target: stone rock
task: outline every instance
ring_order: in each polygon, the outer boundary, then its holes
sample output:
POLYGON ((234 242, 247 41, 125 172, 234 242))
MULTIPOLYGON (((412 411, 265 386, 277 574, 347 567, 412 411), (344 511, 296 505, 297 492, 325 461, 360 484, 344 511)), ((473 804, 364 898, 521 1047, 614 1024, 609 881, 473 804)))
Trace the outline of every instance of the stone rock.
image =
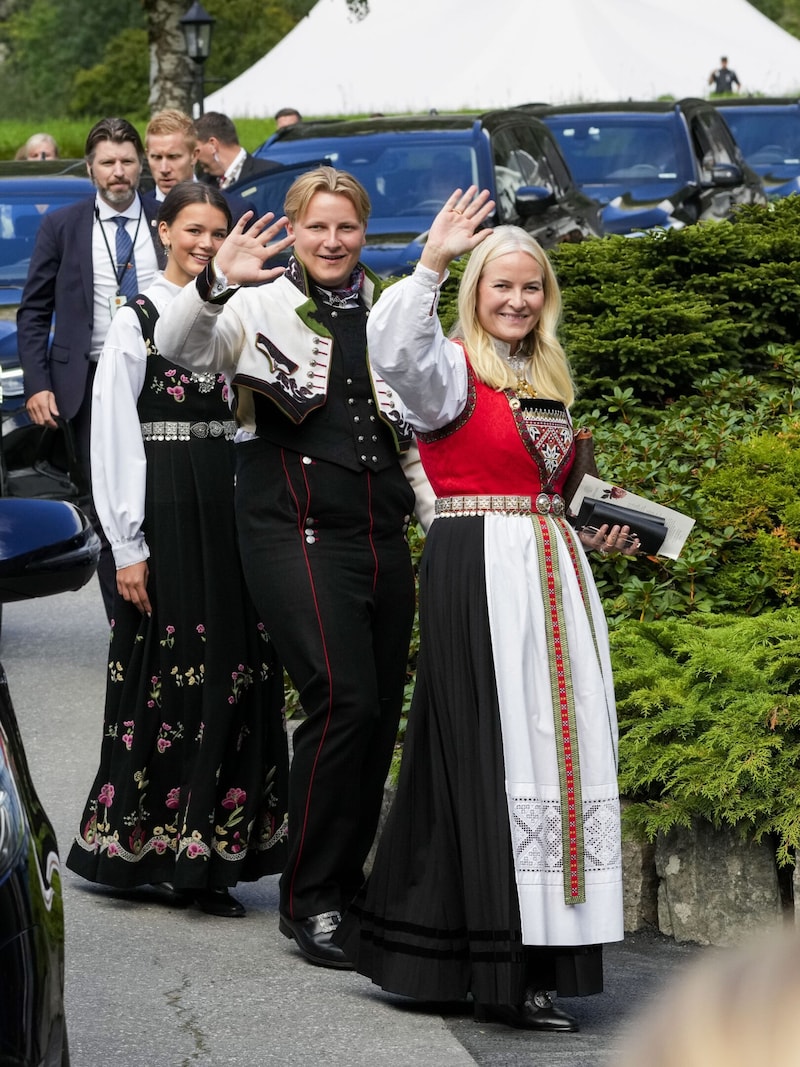
MULTIPOLYGON (((633 932, 649 926, 655 928, 658 924, 658 881, 655 864, 655 843, 631 840, 623 836, 622 847, 623 901, 624 927, 625 932, 633 932)), ((620 805, 624 808, 626 801, 622 800, 620 805)))
POLYGON ((681 942, 728 946, 738 944, 749 935, 770 925, 779 925, 783 920, 781 898, 773 848, 743 841, 729 828, 716 829, 705 821, 697 820, 690 829, 677 828, 657 838, 655 850, 656 873, 659 879, 658 900, 658 921, 661 932, 681 942))

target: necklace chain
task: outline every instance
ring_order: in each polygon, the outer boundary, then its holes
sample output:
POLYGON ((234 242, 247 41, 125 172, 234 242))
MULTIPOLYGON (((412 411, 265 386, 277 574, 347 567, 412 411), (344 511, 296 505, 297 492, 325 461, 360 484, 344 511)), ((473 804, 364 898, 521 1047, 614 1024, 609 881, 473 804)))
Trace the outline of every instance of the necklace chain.
POLYGON ((527 398, 536 398, 536 391, 525 375, 525 369, 528 362, 528 356, 510 355, 506 357, 506 361, 512 371, 516 377, 515 392, 520 395, 527 398))

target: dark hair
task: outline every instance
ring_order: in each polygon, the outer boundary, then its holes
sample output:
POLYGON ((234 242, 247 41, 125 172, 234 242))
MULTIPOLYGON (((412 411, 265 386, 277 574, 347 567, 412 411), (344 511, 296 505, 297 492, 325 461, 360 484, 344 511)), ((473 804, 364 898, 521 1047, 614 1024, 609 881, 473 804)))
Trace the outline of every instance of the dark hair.
POLYGON ((125 119, 117 117, 109 117, 101 120, 92 127, 87 137, 85 148, 85 155, 87 162, 91 165, 98 144, 103 141, 109 141, 116 144, 131 142, 134 146, 139 159, 144 161, 145 153, 141 137, 133 125, 125 119))
POLYGON ((302 121, 302 115, 297 109, 290 107, 285 107, 280 109, 274 114, 274 120, 276 121, 281 118, 288 117, 296 117, 298 122, 302 121))
POLYGON ((206 142, 213 136, 224 145, 239 145, 237 130, 233 122, 227 115, 217 112, 207 112, 195 120, 195 128, 199 142, 206 142))
POLYGON ((164 222, 168 226, 173 224, 175 220, 182 210, 191 204, 200 203, 207 203, 221 211, 225 215, 228 231, 232 226, 232 216, 228 202, 220 190, 216 187, 202 182, 184 181, 176 184, 167 194, 159 209, 158 216, 158 223, 164 222))

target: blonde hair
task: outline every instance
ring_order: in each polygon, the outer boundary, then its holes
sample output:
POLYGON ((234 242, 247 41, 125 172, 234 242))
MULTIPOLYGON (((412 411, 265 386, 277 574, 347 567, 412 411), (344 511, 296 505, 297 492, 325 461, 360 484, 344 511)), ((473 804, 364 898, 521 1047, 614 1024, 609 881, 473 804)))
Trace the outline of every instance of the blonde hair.
POLYGON ((634 1020, 623 1042, 622 1056, 615 1059, 615 1067, 743 1067, 797 1063, 798 1058, 796 1021, 800 990, 800 938, 784 929, 745 947, 716 951, 692 964, 676 977, 645 1014, 634 1020))
POLYGON ((366 226, 371 208, 369 197, 365 189, 358 180, 348 173, 328 166, 321 166, 298 177, 292 184, 286 194, 284 201, 284 213, 292 224, 305 216, 312 197, 319 192, 328 192, 344 196, 350 200, 362 225, 366 226))
POLYGON ((197 146, 197 133, 193 119, 186 113, 177 109, 164 109, 153 115, 146 128, 145 135, 145 142, 146 146, 150 136, 162 136, 179 133, 184 137, 189 153, 193 152, 197 146))
POLYGON ((541 268, 545 302, 537 324, 523 342, 527 355, 526 376, 540 396, 560 400, 568 407, 574 401, 575 390, 566 355, 556 335, 561 312, 561 297, 555 273, 543 249, 530 234, 516 226, 498 226, 471 254, 461 281, 458 296, 458 320, 450 333, 464 342, 472 366, 478 379, 498 390, 515 387, 517 377, 497 352, 492 337, 479 322, 477 312, 477 288, 484 270, 489 263, 506 254, 520 252, 530 255, 541 268))

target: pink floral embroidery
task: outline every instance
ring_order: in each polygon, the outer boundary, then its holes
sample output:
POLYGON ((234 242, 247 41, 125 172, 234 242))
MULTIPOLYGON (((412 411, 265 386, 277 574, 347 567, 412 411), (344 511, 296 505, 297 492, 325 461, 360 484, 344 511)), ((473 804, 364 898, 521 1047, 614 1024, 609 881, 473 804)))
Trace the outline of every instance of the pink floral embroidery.
POLYGON ((101 789, 98 796, 98 802, 109 808, 113 802, 115 792, 115 788, 112 783, 106 783, 101 789))
POLYGON ((237 787, 231 787, 222 801, 222 807, 230 810, 245 803, 247 795, 245 791, 237 787))
POLYGON ((184 387, 180 385, 175 385, 177 386, 167 388, 167 393, 173 396, 177 402, 182 402, 185 398, 185 392, 184 387))
POLYGON ((180 796, 180 789, 176 787, 167 792, 166 807, 173 810, 179 808, 180 796))

